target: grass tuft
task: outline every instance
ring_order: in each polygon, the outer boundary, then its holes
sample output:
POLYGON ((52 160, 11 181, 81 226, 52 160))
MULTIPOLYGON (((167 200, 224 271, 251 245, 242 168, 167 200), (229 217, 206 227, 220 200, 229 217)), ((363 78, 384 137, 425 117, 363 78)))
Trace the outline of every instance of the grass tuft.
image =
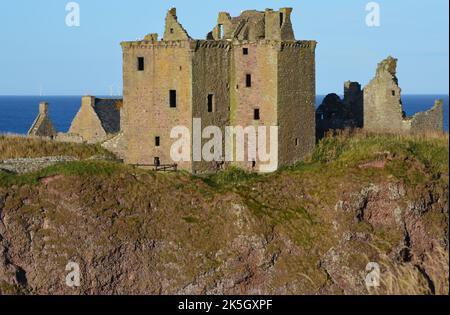
POLYGON ((208 176, 202 179, 209 185, 215 187, 225 187, 234 186, 246 183, 259 177, 257 173, 248 172, 240 168, 234 166, 223 171, 213 175, 208 176))

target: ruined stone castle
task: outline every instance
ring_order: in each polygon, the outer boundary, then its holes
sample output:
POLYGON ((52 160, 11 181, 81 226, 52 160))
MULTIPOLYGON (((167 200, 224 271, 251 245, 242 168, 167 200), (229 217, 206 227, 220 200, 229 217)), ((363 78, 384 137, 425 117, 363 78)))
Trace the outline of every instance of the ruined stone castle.
MULTIPOLYGON (((227 13, 220 13, 217 24, 204 41, 192 39, 177 19, 176 10, 172 9, 167 13, 164 38, 159 40, 157 34, 150 34, 141 41, 122 42, 123 58, 124 103, 121 119, 122 128, 127 146, 124 162, 134 164, 171 163, 170 150, 173 141, 170 137, 171 128, 178 125, 186 126, 192 130, 193 118, 200 118, 203 126, 214 125, 224 130, 225 126, 279 126, 278 166, 292 164, 302 159, 313 149, 315 142, 315 41, 295 41, 291 20, 291 9, 285 8, 278 11, 245 11, 238 17, 232 17, 227 13)), ((217 170, 215 163, 186 161, 179 163, 179 167, 197 173, 217 170)), ((260 161, 248 159, 246 151, 245 162, 232 163, 246 169, 260 171, 260 161)))
MULTIPOLYGON (((148 34, 142 40, 123 42, 123 99, 100 99, 90 96, 83 96, 80 109, 74 120, 68 133, 56 133, 48 116, 48 103, 41 104, 39 114, 30 130, 29 135, 50 137, 58 141, 99 143, 116 154, 128 164, 148 165, 173 163, 170 152, 174 141, 171 137, 172 127, 185 126, 191 133, 189 146, 193 147, 194 119, 201 119, 202 126, 218 126, 223 136, 227 126, 278 126, 278 159, 276 167, 293 164, 303 159, 313 150, 315 142, 331 130, 361 128, 371 132, 412 133, 443 131, 443 110, 441 100, 429 111, 406 117, 402 107, 401 92, 396 75, 397 60, 390 57, 379 64, 374 79, 364 88, 357 82, 345 82, 343 100, 336 94, 328 95, 316 112, 315 105, 316 87, 315 70, 315 41, 296 40, 291 22, 292 8, 283 8, 278 11, 267 9, 263 11, 244 11, 236 18, 225 12, 219 13, 217 24, 207 35, 205 40, 193 40, 177 19, 176 8, 167 13, 163 38, 159 40, 158 34, 148 34)), ((195 173, 213 172, 231 165, 254 171, 262 171, 265 163, 250 156, 245 149, 244 160, 222 163, 190 160, 177 163, 178 168, 195 173)), ((201 146, 209 140, 201 139, 201 146)))

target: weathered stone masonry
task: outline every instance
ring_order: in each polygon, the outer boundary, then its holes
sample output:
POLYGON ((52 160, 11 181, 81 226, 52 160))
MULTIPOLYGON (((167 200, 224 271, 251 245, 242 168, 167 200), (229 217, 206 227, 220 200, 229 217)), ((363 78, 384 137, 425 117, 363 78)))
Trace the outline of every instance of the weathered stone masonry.
POLYGON ((437 132, 443 132, 443 104, 441 100, 436 101, 435 105, 430 111, 419 113, 411 117, 407 117, 403 109, 401 97, 401 89, 398 84, 398 79, 396 75, 397 63, 397 59, 389 57, 378 64, 376 75, 368 85, 364 88, 364 129, 368 131, 375 132, 410 133, 437 132))
POLYGON ((52 137, 56 136, 56 131, 54 128, 49 116, 49 104, 46 102, 41 102, 39 105, 39 111, 38 115, 29 130, 27 134, 31 136, 48 137, 52 137))
MULTIPOLYGON (((315 90, 315 41, 296 41, 290 18, 292 9, 286 8, 277 11, 246 11, 234 18, 227 13, 219 13, 218 23, 207 36, 207 40, 193 40, 178 21, 175 8, 167 13, 164 39, 159 41, 157 34, 149 34, 141 41, 123 42, 124 105, 121 115, 122 130, 127 147, 124 161, 134 164, 172 163, 170 152, 172 142, 170 130, 177 125, 187 126, 192 132, 192 118, 201 118, 203 126, 214 125, 224 130, 225 126, 279 126, 279 166, 291 164, 303 159, 313 149, 315 138, 314 108, 315 90)), ((181 162, 178 167, 194 172, 208 172, 217 170, 217 162, 181 162)), ((246 161, 233 163, 247 169, 260 170, 261 162, 248 160, 246 155, 246 161)))
MULTIPOLYGON (((86 95, 68 133, 56 133, 48 115, 48 103, 41 103, 39 114, 29 131, 29 135, 51 138, 57 141, 99 143, 130 164, 172 164, 171 149, 174 141, 171 137, 172 127, 185 126, 192 135, 188 145, 192 148, 195 142, 193 120, 199 118, 203 127, 216 126, 221 130, 223 150, 227 139, 225 127, 278 126, 278 161, 276 167, 293 164, 303 159, 313 150, 316 139, 322 138, 328 131, 350 128, 363 128, 369 132, 412 133, 443 132, 443 101, 437 100, 433 109, 406 118, 401 99, 401 92, 396 75, 397 60, 390 56, 379 64, 375 76, 363 90, 358 82, 345 81, 343 100, 336 94, 328 94, 316 112, 315 107, 316 82, 315 73, 315 41, 296 41, 291 21, 292 8, 283 8, 278 11, 267 9, 263 12, 252 10, 242 12, 240 16, 234 17, 225 12, 219 13, 217 24, 204 40, 193 40, 180 23, 174 8, 167 13, 163 40, 154 33, 146 35, 143 40, 122 43, 123 65, 124 99, 100 99, 86 95)), ((244 161, 225 162, 225 152, 220 153, 221 161, 195 161, 192 151, 190 161, 178 162, 178 167, 194 173, 214 172, 232 165, 255 171, 264 171, 265 163, 247 155, 248 137, 244 144, 244 161)), ((237 143, 232 141, 235 159, 237 143)), ((201 147, 211 139, 201 139, 201 147)))
POLYGON ((80 136, 85 142, 92 143, 98 143, 106 140, 120 131, 120 111, 122 100, 120 99, 101 99, 90 96, 83 96, 80 109, 73 121, 69 130, 69 135, 80 136))
MULTIPOLYGON (((101 143, 117 136, 120 131, 120 110, 122 106, 122 99, 102 99, 91 96, 82 96, 80 109, 73 120, 68 133, 57 132, 54 128, 50 118, 48 114, 50 105, 46 102, 42 102, 39 106, 39 113, 33 124, 28 132, 28 135, 50 138, 54 140, 62 142, 93 143, 101 143)), ((123 147, 126 145, 122 143, 121 146, 123 147)))
POLYGON ((389 57, 378 64, 375 77, 361 91, 361 85, 356 82, 346 82, 343 101, 336 93, 327 95, 317 110, 316 117, 317 135, 319 139, 328 131, 350 128, 362 128, 369 132, 403 134, 410 134, 436 132, 443 132, 443 100, 436 100, 434 107, 427 111, 418 113, 411 117, 407 117, 404 111, 401 96, 401 91, 396 74, 397 64, 397 59, 389 57))

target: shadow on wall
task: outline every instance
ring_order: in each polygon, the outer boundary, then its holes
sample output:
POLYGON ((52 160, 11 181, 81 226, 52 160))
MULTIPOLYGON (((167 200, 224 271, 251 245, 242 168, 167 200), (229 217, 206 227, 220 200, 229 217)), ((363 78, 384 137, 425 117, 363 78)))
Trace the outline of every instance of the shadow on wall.
POLYGON ((358 82, 345 82, 344 89, 344 100, 334 93, 326 96, 316 112, 316 134, 317 140, 322 139, 328 132, 336 130, 362 128, 370 132, 403 134, 410 133, 444 132, 443 116, 443 100, 436 100, 434 107, 427 111, 418 113, 408 118, 403 109, 401 97, 401 89, 398 84, 398 79, 396 75, 397 59, 389 57, 378 64, 376 75, 363 90, 358 82))

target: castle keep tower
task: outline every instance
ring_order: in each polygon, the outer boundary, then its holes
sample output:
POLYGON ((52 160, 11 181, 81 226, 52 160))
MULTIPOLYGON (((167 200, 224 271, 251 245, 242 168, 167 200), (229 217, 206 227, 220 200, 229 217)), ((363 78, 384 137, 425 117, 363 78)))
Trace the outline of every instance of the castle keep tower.
MULTIPOLYGON (((291 20, 292 9, 286 8, 277 11, 245 11, 238 17, 232 17, 227 13, 220 13, 217 24, 204 40, 193 40, 178 21, 175 8, 167 13, 164 39, 158 40, 158 34, 149 34, 142 41, 122 42, 123 60, 124 101, 121 113, 121 128, 127 144, 125 163, 136 164, 173 163, 170 152, 174 139, 170 138, 173 126, 185 126, 194 134, 193 118, 200 118, 203 128, 211 125, 219 127, 225 136, 225 126, 278 126, 278 161, 276 167, 292 164, 301 160, 313 149, 315 141, 315 41, 295 41, 291 20)), ((177 163, 179 168, 196 173, 215 171, 218 163, 191 160, 177 163)), ((246 155, 245 161, 231 163, 250 170, 262 171, 264 162, 251 158, 246 155)), ((195 140, 191 138, 191 147, 195 140)))

